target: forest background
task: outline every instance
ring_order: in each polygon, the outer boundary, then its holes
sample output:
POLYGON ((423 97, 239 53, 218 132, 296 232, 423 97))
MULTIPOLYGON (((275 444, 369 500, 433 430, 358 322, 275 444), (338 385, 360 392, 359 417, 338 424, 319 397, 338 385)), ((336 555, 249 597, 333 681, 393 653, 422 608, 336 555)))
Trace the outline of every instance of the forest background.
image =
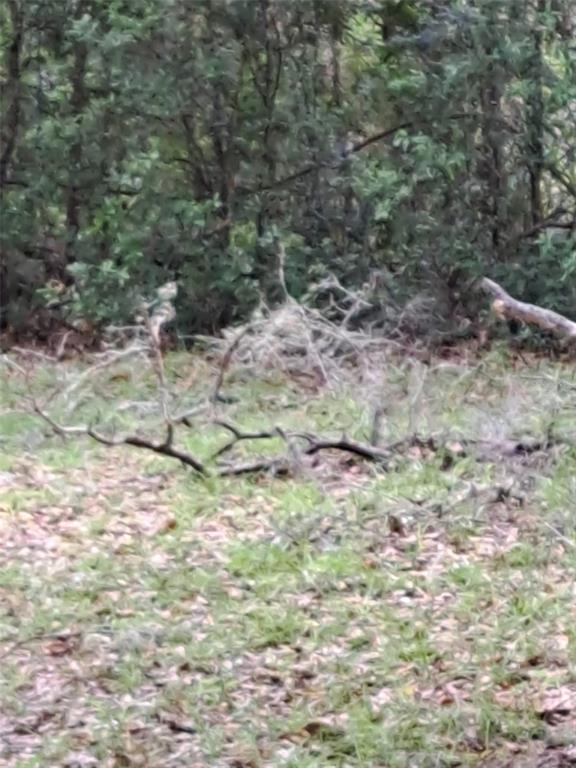
POLYGON ((2 56, 0 324, 13 334, 32 333, 41 341, 63 322, 95 329, 131 319, 138 298, 170 280, 178 280, 177 330, 182 335, 211 332, 246 318, 262 298, 270 307, 282 300, 281 265, 289 292, 298 299, 331 274, 353 291, 363 286, 378 314, 367 319, 387 328, 403 322, 410 334, 467 334, 479 310, 471 287, 481 274, 502 282, 510 293, 574 317, 575 296, 576 126, 576 14, 571 0, 194 0, 7 0, 0 9, 2 56))

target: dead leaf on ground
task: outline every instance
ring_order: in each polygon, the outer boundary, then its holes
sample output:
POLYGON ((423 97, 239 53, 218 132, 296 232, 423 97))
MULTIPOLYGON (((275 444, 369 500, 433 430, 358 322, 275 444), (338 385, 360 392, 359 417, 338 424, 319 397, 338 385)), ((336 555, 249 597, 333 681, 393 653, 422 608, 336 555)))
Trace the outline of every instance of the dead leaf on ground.
POLYGON ((339 738, 345 734, 348 723, 348 716, 346 713, 332 714, 316 718, 307 723, 297 731, 284 733, 281 738, 291 741, 304 741, 310 738, 318 738, 322 739, 339 738))
POLYGON ((540 717, 547 722, 554 724, 576 712, 576 687, 572 686, 562 686, 557 688, 546 691, 543 695, 537 707, 537 712, 540 717))
POLYGON ((59 656, 64 656, 77 650, 80 644, 81 637, 80 634, 72 634, 68 636, 54 638, 43 644, 42 649, 46 655, 58 657, 59 656))
POLYGON ((193 734, 197 733, 197 728, 192 722, 168 713, 161 713, 163 712, 157 714, 158 721, 165 725, 167 725, 171 731, 185 733, 193 734))

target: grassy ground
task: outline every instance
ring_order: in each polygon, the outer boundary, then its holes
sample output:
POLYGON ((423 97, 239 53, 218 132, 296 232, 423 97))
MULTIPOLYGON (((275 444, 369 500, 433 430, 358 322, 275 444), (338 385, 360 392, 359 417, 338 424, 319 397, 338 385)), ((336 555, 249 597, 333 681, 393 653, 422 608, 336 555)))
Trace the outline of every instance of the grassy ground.
MULTIPOLYGON (((457 456, 415 446, 386 472, 346 456, 323 454, 297 478, 252 477, 201 481, 174 464, 127 448, 105 449, 82 440, 64 441, 16 410, 24 393, 17 373, 0 370, 0 537, 0 765, 4 768, 60 767, 319 768, 324 766, 386 768, 566 766, 576 764, 576 462, 576 386, 571 369, 542 362, 520 367, 498 352, 477 362, 439 361, 429 367, 407 362, 382 371, 378 394, 386 409, 382 440, 387 443, 414 432, 450 438, 551 438, 549 447, 527 455, 457 456)), ((278 424, 365 439, 371 424, 366 394, 359 385, 311 395, 277 377, 257 384, 238 377, 227 388, 239 401, 228 408, 227 417, 247 429, 278 424)), ((150 383, 127 368, 103 383, 99 396, 115 401, 115 413, 148 395, 150 383)), ((200 388, 206 376, 203 362, 178 356, 168 362, 181 387, 200 388)), ((205 457, 227 438, 220 428, 203 428, 186 436, 186 447, 205 457)), ((53 374, 38 365, 33 378, 39 391, 47 388, 53 374)), ((275 446, 258 444, 242 450, 272 450, 275 446)))

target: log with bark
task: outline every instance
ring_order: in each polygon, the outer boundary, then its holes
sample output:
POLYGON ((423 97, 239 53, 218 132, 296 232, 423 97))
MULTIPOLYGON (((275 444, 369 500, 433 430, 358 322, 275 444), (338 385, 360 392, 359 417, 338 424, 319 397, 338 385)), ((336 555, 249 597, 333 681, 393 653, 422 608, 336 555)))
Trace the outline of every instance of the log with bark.
POLYGON ((484 291, 493 297, 492 309, 499 318, 509 320, 516 320, 525 323, 535 325, 545 330, 550 331, 567 338, 572 342, 576 342, 576 323, 560 314, 533 304, 523 302, 513 298, 497 283, 487 278, 483 278, 480 285, 484 291))

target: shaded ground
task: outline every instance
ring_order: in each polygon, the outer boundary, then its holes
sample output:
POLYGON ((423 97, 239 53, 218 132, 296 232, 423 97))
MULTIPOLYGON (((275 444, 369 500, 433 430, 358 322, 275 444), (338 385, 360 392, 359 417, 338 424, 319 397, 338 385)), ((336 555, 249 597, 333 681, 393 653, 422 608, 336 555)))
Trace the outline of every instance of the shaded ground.
MULTIPOLYGON (((570 370, 542 365, 511 371, 496 357, 471 368, 466 364, 440 364, 416 379, 411 365, 387 373, 380 395, 388 409, 383 441, 414 432, 494 439, 547 436, 554 447, 526 456, 477 460, 414 448, 386 473, 341 455, 324 455, 295 479, 256 478, 198 481, 173 464, 123 449, 112 452, 48 437, 30 419, 11 412, 19 383, 6 376, 0 425, 6 447, 0 466, 0 765, 7 768, 104 766, 251 768, 255 766, 421 768, 460 766, 549 768, 576 764, 576 451, 568 445, 576 434, 576 406, 570 370)), ((365 398, 351 390, 308 398, 288 383, 249 384, 238 380, 229 386, 240 399, 228 415, 247 428, 277 424, 362 435, 370 428, 365 398)), ((189 448, 202 454, 226 440, 221 431, 205 429, 189 438, 189 448)), ((108 382, 106 396, 135 398, 145 384, 130 377, 108 382)), ((194 379, 194 361, 181 380, 194 379)))

